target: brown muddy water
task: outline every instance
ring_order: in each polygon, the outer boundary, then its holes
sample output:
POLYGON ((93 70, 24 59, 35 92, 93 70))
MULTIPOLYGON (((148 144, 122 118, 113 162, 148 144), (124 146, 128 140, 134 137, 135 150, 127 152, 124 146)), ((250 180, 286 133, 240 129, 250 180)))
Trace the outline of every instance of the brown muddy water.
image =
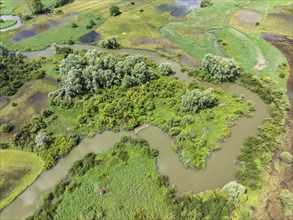
MULTIPOLYGON (((211 154, 207 162, 207 166, 204 170, 188 169, 184 168, 175 152, 171 149, 172 141, 169 135, 157 127, 151 126, 141 131, 136 136, 134 132, 129 132, 121 131, 118 133, 108 131, 97 135, 91 139, 85 139, 77 146, 65 157, 60 160, 52 169, 43 172, 32 185, 31 185, 9 205, 1 212, 1 219, 22 219, 27 217, 33 213, 41 204, 41 198, 44 193, 52 191, 54 186, 66 175, 68 170, 76 160, 82 159, 88 152, 100 153, 111 148, 115 143, 119 142, 120 138, 125 135, 142 138, 148 141, 150 146, 159 150, 159 155, 157 159, 158 171, 168 176, 170 184, 176 185, 178 190, 178 194, 189 191, 196 193, 205 190, 222 187, 228 182, 235 179, 234 174, 237 167, 234 162, 241 149, 244 140, 249 136, 258 134, 258 127, 262 124, 263 120, 269 116, 267 109, 267 105, 254 93, 236 84, 228 84, 216 85, 208 83, 202 83, 203 86, 221 89, 226 93, 241 94, 256 103, 255 110, 253 118, 243 117, 238 120, 236 125, 231 128, 232 135, 224 142, 220 143, 222 149, 211 154)), ((185 81, 190 81, 193 79, 180 71, 181 67, 178 63, 160 56, 155 52, 140 50, 129 49, 113 50, 103 50, 95 46, 83 45, 73 45, 72 47, 76 49, 94 49, 121 54, 141 54, 149 57, 158 63, 170 63, 178 78, 185 81)), ((49 56, 53 53, 49 48, 43 51, 22 53, 28 57, 49 56)))

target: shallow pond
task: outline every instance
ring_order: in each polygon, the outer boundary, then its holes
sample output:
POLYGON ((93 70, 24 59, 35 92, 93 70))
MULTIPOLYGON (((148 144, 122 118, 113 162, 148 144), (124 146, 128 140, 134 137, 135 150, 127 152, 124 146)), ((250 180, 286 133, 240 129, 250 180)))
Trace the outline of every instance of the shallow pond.
MULTIPOLYGON (((1 219, 21 219, 30 215, 38 208, 41 203, 41 198, 43 194, 52 190, 54 186, 66 175, 68 170, 75 161, 83 158, 86 153, 93 152, 98 153, 110 149, 114 144, 118 142, 122 136, 127 135, 134 137, 138 136, 148 141, 150 146, 159 150, 159 154, 157 162, 159 172, 168 176, 171 184, 175 184, 178 190, 178 194, 188 191, 199 192, 205 190, 224 186, 227 182, 234 180, 234 173, 237 167, 234 162, 241 149, 242 144, 247 137, 258 133, 258 126, 260 126, 265 118, 269 116, 267 109, 267 105, 254 93, 242 87, 235 84, 228 84, 216 85, 208 83, 200 83, 205 87, 219 88, 228 93, 242 94, 248 99, 256 103, 256 110, 253 118, 243 117, 239 120, 237 125, 231 128, 232 134, 226 141, 220 144, 222 149, 212 153, 207 162, 207 167, 203 170, 187 169, 183 167, 177 155, 171 148, 172 141, 167 133, 164 133, 160 128, 151 126, 141 131, 136 136, 134 132, 128 132, 122 131, 118 133, 114 133, 109 131, 97 135, 91 139, 85 139, 64 158, 59 161, 51 170, 44 171, 36 181, 30 186, 13 202, 2 211, 1 215, 1 219)), ((76 49, 96 49, 121 54, 139 54, 148 56, 158 63, 170 63, 178 78, 185 81, 190 81, 193 79, 180 71, 181 67, 178 63, 160 56, 155 52, 131 49, 109 50, 101 49, 95 46, 83 45, 73 45, 72 47, 76 49)), ((41 56, 45 56, 50 57, 53 51, 49 48, 43 51, 22 53, 28 57, 35 58, 41 56)))
POLYGON ((100 40, 101 39, 101 35, 94 31, 93 31, 89 33, 84 35, 83 36, 79 38, 79 41, 83 43, 92 43, 100 40))
POLYGON ((66 21, 54 20, 49 20, 48 22, 34 25, 30 28, 19 31, 19 32, 10 38, 11 41, 16 42, 22 41, 32 37, 38 34, 39 33, 53 29, 62 25, 66 23, 66 21))

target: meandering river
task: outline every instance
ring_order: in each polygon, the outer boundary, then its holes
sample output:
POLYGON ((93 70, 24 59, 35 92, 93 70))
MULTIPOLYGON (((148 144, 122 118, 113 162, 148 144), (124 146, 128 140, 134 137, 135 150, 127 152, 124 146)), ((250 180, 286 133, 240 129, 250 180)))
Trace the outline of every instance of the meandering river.
MULTIPOLYGON (((168 176, 170 184, 175 184, 178 190, 178 194, 188 191, 196 193, 205 190, 224 186, 228 182, 235 179, 234 174, 237 167, 234 162, 241 149, 242 144, 247 137, 258 133, 258 127, 262 124, 263 120, 269 116, 267 109, 267 105, 254 93, 236 84, 227 84, 217 85, 202 82, 201 85, 207 87, 220 88, 226 93, 242 94, 248 99, 256 103, 255 110, 253 118, 243 117, 239 119, 237 124, 231 128, 232 134, 226 141, 220 144, 222 149, 212 153, 207 162, 207 167, 203 170, 187 169, 181 164, 177 155, 171 148, 172 141, 169 135, 163 132, 160 128, 152 126, 142 130, 136 136, 134 132, 129 132, 121 131, 118 133, 108 131, 101 134, 97 134, 94 138, 84 140, 70 152, 67 156, 63 158, 51 169, 42 173, 32 185, 31 185, 9 205, 1 212, 1 219, 22 219, 32 215, 41 203, 41 198, 44 193, 52 191, 54 186, 66 175, 68 170, 72 165, 74 161, 81 159, 89 152, 100 153, 111 148, 114 144, 118 142, 122 136, 127 135, 134 137, 139 137, 145 139, 149 142, 150 146, 159 150, 159 155, 157 159, 158 171, 168 176)), ((172 69, 176 71, 176 75, 180 80, 189 81, 193 79, 180 71, 181 67, 177 62, 160 56, 156 53, 150 51, 130 49, 112 50, 101 49, 100 47, 85 45, 73 45, 72 47, 77 50, 86 49, 96 49, 100 51, 105 51, 118 54, 138 54, 148 56, 159 64, 168 62, 172 65, 172 69)), ((48 47, 46 50, 34 52, 27 52, 22 54, 30 58, 36 58, 40 56, 50 57, 54 52, 48 47)))

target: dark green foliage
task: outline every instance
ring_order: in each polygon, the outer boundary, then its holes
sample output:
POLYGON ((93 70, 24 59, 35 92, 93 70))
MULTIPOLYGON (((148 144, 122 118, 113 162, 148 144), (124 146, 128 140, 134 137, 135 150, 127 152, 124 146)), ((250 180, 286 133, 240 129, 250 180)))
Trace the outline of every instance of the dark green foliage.
POLYGON ((118 49, 122 46, 120 44, 115 37, 110 37, 108 38, 100 41, 100 45, 102 48, 113 49, 118 49))
POLYGON ((5 123, 1 125, 0 128, 0 132, 4 133, 8 133, 12 131, 14 127, 12 124, 8 123, 5 123))
POLYGON ((208 54, 203 58, 202 63, 203 68, 209 72, 212 76, 212 78, 214 78, 220 81, 220 82, 233 81, 239 76, 239 67, 235 60, 223 57, 217 56, 212 54, 208 54))
POLYGON ((71 39, 70 39, 67 41, 68 45, 73 45, 75 42, 71 39))
POLYGON ((282 102, 282 92, 278 91, 275 84, 271 80, 267 79, 259 79, 247 73, 241 74, 240 82, 253 91, 257 92, 264 100, 266 103, 270 104, 269 110, 271 114, 271 118, 266 119, 262 126, 259 134, 255 137, 250 137, 246 140, 244 144, 245 148, 241 152, 238 158, 242 164, 242 168, 237 171, 236 174, 237 179, 244 185, 252 189, 256 189, 261 188, 262 184, 263 177, 263 172, 267 167, 270 162, 273 153, 278 143, 277 137, 282 134, 284 130, 283 123, 284 117, 284 113, 288 110, 287 106, 283 100, 282 102))
POLYGON ((175 219, 180 219, 184 220, 195 219, 199 220, 204 219, 229 219, 231 212, 235 209, 233 202, 229 200, 228 193, 218 190, 209 190, 198 194, 186 193, 182 195, 177 198, 175 203, 173 212, 175 216, 175 219))
POLYGON ((55 5, 56 9, 58 7, 60 7, 69 3, 73 2, 75 0, 57 0, 55 5))
POLYGON ((160 64, 159 67, 159 73, 166 76, 172 75, 174 73, 171 68, 171 65, 168 63, 164 63, 166 64, 160 64))
POLYGON ((213 3, 209 0, 202 0, 200 6, 202 8, 209 7, 213 5, 213 3))
POLYGON ((32 9, 32 13, 35 14, 39 14, 43 13, 44 5, 43 5, 41 0, 28 0, 31 8, 32 9))
POLYGON ((75 23, 72 23, 71 27, 74 28, 78 27, 79 26, 75 23))
MULTIPOLYGON (((84 94, 86 92, 96 93, 101 88, 107 89, 117 85, 122 85, 127 88, 143 84, 155 78, 155 71, 148 62, 147 58, 139 55, 123 57, 117 57, 113 55, 101 56, 101 54, 92 54, 90 51, 87 55, 88 59, 84 60, 80 56, 74 55, 70 55, 60 63, 60 73, 63 75, 61 81, 60 89, 50 95, 58 99, 59 97, 63 97, 69 100, 78 95, 84 94)), ((148 108, 153 108, 154 105, 148 104, 148 108)))
POLYGON ((109 10, 111 16, 117 16, 121 14, 120 8, 117 6, 111 6, 109 10))
POLYGON ((196 90, 188 91, 187 91, 181 98, 183 106, 185 111, 190 111, 196 113, 203 109, 211 108, 217 105, 219 103, 218 102, 213 93, 214 93, 213 89, 209 89, 205 90, 195 89, 196 90))
POLYGON ((58 134, 46 133, 47 125, 43 117, 39 117, 32 119, 30 123, 24 127, 12 137, 11 142, 12 146, 20 149, 35 152, 44 159, 45 163, 45 168, 49 168, 56 163, 57 160, 67 154, 74 146, 78 144, 79 138, 75 135, 71 135, 67 136, 58 134), (41 145, 38 145, 37 138, 42 134, 46 134, 45 139, 41 145))
POLYGON ((43 78, 46 73, 40 70, 41 64, 40 66, 40 61, 36 60, 32 60, 26 59, 23 56, 19 55, 14 56, 8 55, 8 51, 0 46, 0 94, 10 96, 16 93, 19 88, 27 81, 35 79, 43 78))

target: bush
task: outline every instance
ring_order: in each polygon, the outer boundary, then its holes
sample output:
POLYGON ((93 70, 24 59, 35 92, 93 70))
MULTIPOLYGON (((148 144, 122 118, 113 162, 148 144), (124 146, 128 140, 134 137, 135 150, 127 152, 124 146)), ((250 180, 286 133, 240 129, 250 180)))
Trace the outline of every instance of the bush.
POLYGON ((12 131, 14 127, 14 126, 8 123, 4 123, 6 124, 1 125, 1 132, 4 133, 8 133, 12 131))
POLYGON ((72 23, 71 27, 74 28, 78 27, 79 26, 75 23, 72 23))
POLYGON ((246 189, 243 185, 236 182, 236 181, 232 181, 228 183, 223 187, 223 190, 226 190, 229 194, 229 199, 233 201, 237 201, 241 195, 245 194, 246 190, 246 189))
POLYGON ((292 155, 288 152, 282 152, 280 155, 280 160, 285 163, 287 164, 291 164, 293 160, 292 155))
POLYGON ((71 2, 73 2, 73 0, 57 0, 55 5, 56 9, 58 7, 60 7, 71 2))
POLYGON ((202 63, 203 68, 207 70, 212 76, 212 78, 219 80, 221 82, 229 81, 233 81, 238 77, 240 73, 239 71, 239 67, 235 60, 223 57, 217 56, 212 54, 208 54, 203 58, 202 63))
POLYGON ((67 43, 70 45, 73 45, 75 42, 71 39, 69 39, 67 43))
POLYGON ((104 40, 101 40, 100 45, 102 48, 113 49, 119 49, 121 46, 118 41, 117 41, 115 37, 110 37, 104 40))
POLYGON ((213 89, 209 88, 210 89, 204 90, 196 89, 191 91, 187 91, 181 98, 183 106, 185 111, 191 111, 195 113, 196 113, 203 109, 211 108, 217 105, 219 103, 218 102, 213 93, 214 93, 213 89))
POLYGON ((285 215, 290 216, 292 216, 293 214, 293 193, 288 190, 282 190, 279 195, 279 197, 285 213, 285 215))
POLYGON ((111 6, 109 10, 111 16, 117 16, 121 14, 120 9, 118 6, 111 6))
POLYGON ((159 67, 159 73, 166 76, 172 75, 174 73, 171 68, 171 65, 168 63, 162 63, 164 64, 160 64, 159 67))
POLYGON ((213 5, 210 0, 202 0, 200 6, 202 8, 209 7, 213 5))

